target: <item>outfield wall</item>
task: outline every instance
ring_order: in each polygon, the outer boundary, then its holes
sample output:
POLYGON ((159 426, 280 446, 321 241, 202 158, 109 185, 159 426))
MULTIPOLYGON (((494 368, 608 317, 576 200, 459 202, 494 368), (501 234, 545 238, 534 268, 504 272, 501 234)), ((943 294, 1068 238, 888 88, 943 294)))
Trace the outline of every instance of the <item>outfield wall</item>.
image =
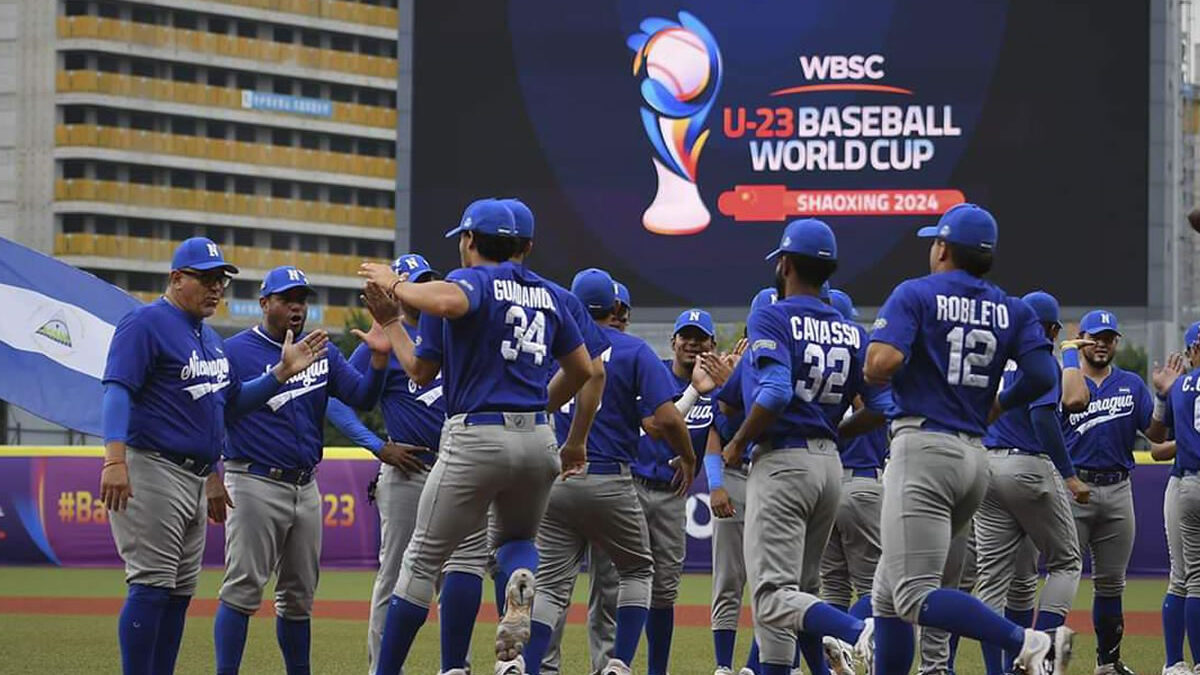
MULTIPOLYGON (((56 447, 0 446, 0 564, 51 564, 67 566, 99 566, 120 564, 107 521, 107 514, 97 499, 102 448, 73 446, 56 447)), ((372 568, 377 564, 379 522, 377 510, 366 501, 367 486, 379 468, 376 460, 364 451, 351 448, 328 448, 317 478, 322 494, 324 529, 322 564, 335 567, 372 568)), ((1139 453, 1139 466, 1133 477, 1138 529, 1130 570, 1134 574, 1166 574, 1168 565, 1161 504, 1170 465, 1153 463, 1146 453, 1139 453)), ((711 567, 710 547, 711 529, 706 481, 702 475, 693 486, 687 509, 688 548, 686 570, 706 573, 711 567)), ((210 522, 204 560, 206 565, 221 566, 223 561, 223 528, 210 522)))

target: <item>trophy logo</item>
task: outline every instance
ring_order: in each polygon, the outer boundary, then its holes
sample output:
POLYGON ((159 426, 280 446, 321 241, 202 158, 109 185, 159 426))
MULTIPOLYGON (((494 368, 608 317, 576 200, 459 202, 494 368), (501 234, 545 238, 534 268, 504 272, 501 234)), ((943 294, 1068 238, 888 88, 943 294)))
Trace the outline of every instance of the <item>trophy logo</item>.
POLYGON ((645 105, 640 110, 644 128, 656 154, 652 159, 657 178, 657 193, 642 217, 644 227, 654 233, 668 235, 690 235, 704 230, 711 221, 711 215, 702 200, 696 184, 698 158, 710 133, 703 127, 720 88, 722 63, 717 44, 710 31, 692 14, 680 10, 677 22, 661 18, 648 18, 642 21, 638 32, 628 37, 627 44, 635 53, 633 64, 633 74, 641 79, 640 90, 645 105))

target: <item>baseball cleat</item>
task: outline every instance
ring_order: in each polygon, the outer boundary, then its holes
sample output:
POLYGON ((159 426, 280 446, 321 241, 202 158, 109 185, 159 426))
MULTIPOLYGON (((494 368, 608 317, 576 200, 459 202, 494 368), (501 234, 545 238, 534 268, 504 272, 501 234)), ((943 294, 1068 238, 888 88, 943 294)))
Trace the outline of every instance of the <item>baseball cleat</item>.
POLYGON ((1135 675, 1134 671, 1118 659, 1113 663, 1098 665, 1094 671, 1094 675, 1135 675))
POLYGON ((1014 675, 1042 675, 1049 654, 1054 644, 1049 634, 1026 628, 1023 646, 1013 665, 1014 675))
POLYGON ((853 648, 848 644, 832 636, 825 636, 822 641, 823 650, 832 675, 856 675, 854 664, 853 648))
POLYGON ((738 675, 756 675, 752 669, 744 667, 738 671, 738 675))
POLYGON ((496 637, 496 657, 499 662, 510 662, 516 660, 522 651, 530 636, 531 624, 531 607, 533 602, 535 589, 535 579, 533 573, 526 568, 515 570, 509 579, 506 588, 506 605, 505 612, 498 625, 496 637))
POLYGON ((439 675, 469 675, 469 673, 466 669, 456 668, 449 671, 439 672, 439 675))
POLYGON ((609 660, 606 666, 602 671, 602 675, 632 675, 632 671, 630 667, 618 659, 613 658, 609 660))
POLYGON ((1192 671, 1185 662, 1178 662, 1171 665, 1164 665, 1162 671, 1162 675, 1192 675, 1192 671))
POLYGON ((713 675, 734 675, 732 670, 728 668, 723 667, 719 667, 714 671, 713 675))
POLYGON ((1046 661, 1045 670, 1048 675, 1065 675, 1073 655, 1073 644, 1075 632, 1064 625, 1059 627, 1053 631, 1053 641, 1054 647, 1051 657, 1046 661))
POLYGON ((504 661, 497 661, 495 668, 495 675, 526 675, 526 671, 523 656, 517 655, 515 659, 504 661))
POLYGON ((864 627, 857 640, 853 648, 853 655, 856 660, 864 665, 866 675, 871 675, 874 671, 874 653, 875 649, 874 638, 874 618, 868 618, 864 620, 864 627))

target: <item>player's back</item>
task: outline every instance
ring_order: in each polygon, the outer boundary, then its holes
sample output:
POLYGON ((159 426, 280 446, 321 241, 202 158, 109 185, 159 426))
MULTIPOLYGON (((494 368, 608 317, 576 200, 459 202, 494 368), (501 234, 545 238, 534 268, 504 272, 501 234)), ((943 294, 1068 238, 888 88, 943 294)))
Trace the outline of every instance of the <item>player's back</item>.
POLYGON ((483 411, 533 412, 544 410, 547 402, 547 384, 556 358, 564 355, 580 345, 579 332, 572 319, 560 311, 559 302, 538 275, 520 265, 505 263, 458 269, 448 275, 446 280, 458 284, 468 296, 470 308, 464 316, 446 322, 442 369, 447 415, 483 411))
POLYGON ((1177 451, 1173 473, 1177 475, 1200 471, 1200 411, 1197 404, 1200 393, 1200 369, 1195 369, 1179 377, 1168 393, 1168 403, 1164 421, 1173 430, 1177 446, 1177 451))
POLYGON ((1049 348, 1049 344, 1031 309, 1018 298, 1009 296, 993 283, 957 269, 905 281, 898 286, 881 310, 870 340, 890 344, 904 353, 907 361, 891 382, 897 417, 923 417, 927 428, 982 436, 1006 362, 1037 348, 1049 348))

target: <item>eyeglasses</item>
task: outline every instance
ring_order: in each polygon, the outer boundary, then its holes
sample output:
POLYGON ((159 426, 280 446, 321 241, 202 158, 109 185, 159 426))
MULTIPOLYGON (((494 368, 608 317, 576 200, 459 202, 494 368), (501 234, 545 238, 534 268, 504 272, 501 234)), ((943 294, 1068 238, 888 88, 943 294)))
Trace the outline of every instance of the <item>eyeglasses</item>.
POLYGON ((225 290, 230 284, 233 278, 222 271, 210 272, 203 273, 191 270, 184 269, 179 271, 185 275, 194 278, 202 285, 208 287, 218 287, 225 290))

